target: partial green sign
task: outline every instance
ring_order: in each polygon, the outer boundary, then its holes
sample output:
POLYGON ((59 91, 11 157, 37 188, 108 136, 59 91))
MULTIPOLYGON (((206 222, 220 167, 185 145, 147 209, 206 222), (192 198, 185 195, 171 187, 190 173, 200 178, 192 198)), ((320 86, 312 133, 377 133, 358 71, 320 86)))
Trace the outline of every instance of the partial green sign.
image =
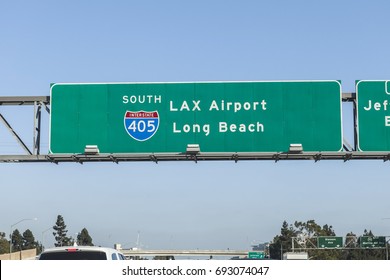
POLYGON ((361 236, 360 239, 360 247, 363 248, 382 248, 386 247, 386 237, 382 236, 373 236, 375 237, 367 236, 361 236))
POLYGON ((97 145, 101 153, 180 153, 185 151, 188 144, 199 144, 201 152, 288 152, 290 144, 302 144, 304 152, 336 152, 342 150, 341 103, 341 84, 337 81, 277 81, 271 82, 260 81, 256 82, 207 82, 161 83, 71 84, 55 84, 51 86, 50 153, 83 153, 86 145, 97 145))
POLYGON ((248 258, 251 259, 264 259, 265 257, 265 252, 261 251, 251 251, 253 252, 248 252, 248 258))
POLYGON ((327 237, 318 237, 318 248, 342 248, 343 246, 343 238, 341 237, 329 236, 325 236, 327 237))
POLYGON ((356 86, 357 111, 358 129, 358 147, 359 151, 372 152, 390 151, 390 81, 381 80, 383 81, 357 81, 356 86))

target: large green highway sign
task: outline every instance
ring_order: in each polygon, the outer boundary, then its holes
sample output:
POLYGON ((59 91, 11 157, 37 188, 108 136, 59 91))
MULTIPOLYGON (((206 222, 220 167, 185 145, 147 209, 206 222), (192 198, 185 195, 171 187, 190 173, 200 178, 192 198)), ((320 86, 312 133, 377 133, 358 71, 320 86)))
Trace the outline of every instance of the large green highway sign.
POLYGON ((360 247, 363 248, 382 248, 386 247, 386 237, 382 236, 377 236, 373 237, 369 236, 363 236, 361 237, 360 238, 360 247))
POLYGON ((97 145, 101 153, 180 153, 185 151, 188 144, 199 144, 201 152, 287 152, 291 144, 302 144, 303 152, 336 152, 342 150, 341 103, 341 84, 337 81, 257 81, 253 82, 196 82, 174 83, 138 83, 52 84, 51 92, 50 153, 84 153, 85 145, 97 145))
POLYGON ((390 81, 357 81, 356 86, 357 112, 358 128, 358 149, 361 151, 370 152, 375 151, 379 152, 384 151, 390 151, 390 81))
POLYGON ((325 236, 327 237, 318 237, 318 248, 342 248, 343 246, 343 238, 341 237, 329 236, 325 236))

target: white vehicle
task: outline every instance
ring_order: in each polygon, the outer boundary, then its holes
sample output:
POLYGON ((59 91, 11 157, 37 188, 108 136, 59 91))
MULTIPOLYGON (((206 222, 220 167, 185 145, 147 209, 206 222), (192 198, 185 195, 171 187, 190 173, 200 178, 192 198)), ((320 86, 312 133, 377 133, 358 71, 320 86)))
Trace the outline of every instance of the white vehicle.
POLYGON ((101 247, 91 246, 69 246, 65 247, 58 247, 47 249, 41 253, 38 259, 41 260, 125 260, 124 255, 120 252, 112 248, 101 247))

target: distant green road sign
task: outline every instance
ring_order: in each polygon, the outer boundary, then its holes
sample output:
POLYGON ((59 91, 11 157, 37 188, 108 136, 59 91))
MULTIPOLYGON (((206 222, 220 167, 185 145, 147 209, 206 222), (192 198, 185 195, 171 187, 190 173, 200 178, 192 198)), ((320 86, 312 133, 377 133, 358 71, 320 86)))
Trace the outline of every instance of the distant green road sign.
POLYGON ((337 81, 260 81, 256 82, 213 82, 153 83, 53 84, 51 90, 50 153, 83 153, 86 145, 97 145, 101 153, 179 153, 184 152, 188 144, 199 144, 201 152, 287 152, 291 144, 302 144, 304 152, 336 152, 342 150, 341 103, 341 84, 337 81))
POLYGON ((383 81, 357 81, 356 86, 357 111, 358 129, 358 149, 365 152, 374 151, 390 151, 390 81, 381 80, 383 81))
POLYGON ((329 236, 325 236, 327 237, 318 237, 318 248, 342 248, 343 246, 343 238, 341 237, 329 236))
POLYGON ((363 248, 382 248, 386 247, 386 238, 383 236, 377 236, 373 237, 369 236, 363 236, 361 237, 360 238, 360 247, 363 248))
POLYGON ((261 251, 251 251, 253 252, 248 252, 248 258, 251 259, 264 259, 265 257, 265 253, 261 251))

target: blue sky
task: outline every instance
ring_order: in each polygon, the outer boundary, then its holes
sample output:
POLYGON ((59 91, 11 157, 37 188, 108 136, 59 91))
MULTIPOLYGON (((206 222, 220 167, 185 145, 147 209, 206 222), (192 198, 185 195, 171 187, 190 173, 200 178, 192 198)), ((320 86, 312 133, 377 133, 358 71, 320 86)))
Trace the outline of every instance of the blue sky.
MULTIPOLYGON (((388 1, 133 1, 72 1, 0 1, 0 96, 48 95, 51 82, 152 82, 268 80, 342 80, 343 92, 354 92, 355 79, 390 79, 388 1)), ((367 228, 379 235, 390 235, 390 220, 381 220, 389 216, 388 164, 381 161, 322 161, 315 163, 311 161, 240 161, 234 162, 165 162, 120 163, 60 164, 0 164, 1 179, 0 230, 8 233, 11 225, 22 219, 37 217, 37 222, 27 221, 17 225, 19 230, 31 229, 37 239, 41 240, 43 231, 53 226, 58 214, 63 215, 71 236, 86 226, 96 244, 108 246, 118 243, 133 247, 139 230, 142 244, 148 248, 222 249, 226 248, 247 249, 253 241, 269 241, 279 232, 283 221, 293 222, 314 219, 320 224, 332 225, 339 236, 352 231, 359 235, 367 228)), ((32 142, 33 114, 31 108, 2 108, 0 110, 30 146, 32 142)), ((0 124, 0 150, 2 154, 23 153, 4 127, 0 124)), ((344 105, 344 136, 352 143, 352 114, 350 105, 344 105)), ((48 149, 48 117, 44 112, 42 150, 48 149)), ((49 230, 45 235, 45 245, 49 247, 54 242, 49 230)))

